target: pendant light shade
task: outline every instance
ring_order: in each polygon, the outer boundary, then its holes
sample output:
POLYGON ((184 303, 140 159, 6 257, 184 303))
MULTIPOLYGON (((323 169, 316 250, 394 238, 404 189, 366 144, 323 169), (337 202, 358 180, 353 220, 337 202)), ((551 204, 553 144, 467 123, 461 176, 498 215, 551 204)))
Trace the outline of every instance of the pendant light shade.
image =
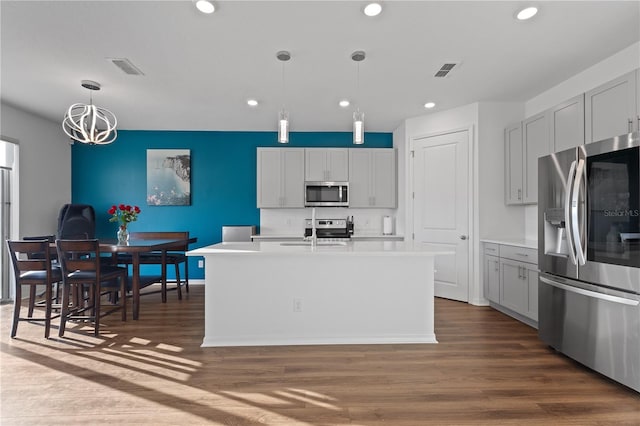
MULTIPOLYGON (((353 115, 353 144, 358 145, 364 144, 364 113, 360 111, 359 106, 356 109, 353 115)), ((356 90, 356 104, 358 105, 360 104, 359 93, 359 63, 365 59, 366 55, 364 51, 354 51, 351 56, 352 60, 357 63, 356 90)))
POLYGON ((276 55, 277 59, 282 62, 282 98, 283 105, 281 110, 278 115, 278 143, 286 144, 289 143, 289 115, 284 106, 285 102, 286 95, 285 90, 285 81, 284 64, 291 59, 291 54, 287 51, 279 51, 276 55))
MULTIPOLYGON (((90 104, 77 103, 70 106, 65 115, 62 123, 62 127, 65 133, 74 141, 87 144, 111 144, 117 137, 117 120, 114 114, 105 108, 98 107, 92 104, 92 99, 90 94, 90 104)), ((95 91, 100 90, 100 84, 96 82, 87 80, 82 80, 81 85, 91 91, 95 91)))
POLYGON ((288 112, 283 109, 279 112, 278 125, 278 142, 284 144, 289 143, 289 129, 288 112))
POLYGON ((364 114, 358 110, 353 114, 353 144, 359 145, 364 143, 364 114))

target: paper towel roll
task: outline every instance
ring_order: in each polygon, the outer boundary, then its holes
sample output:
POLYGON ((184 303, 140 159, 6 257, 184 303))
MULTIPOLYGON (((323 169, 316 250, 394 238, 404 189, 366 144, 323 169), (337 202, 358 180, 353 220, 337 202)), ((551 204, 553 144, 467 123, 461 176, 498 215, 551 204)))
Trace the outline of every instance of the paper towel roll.
POLYGON ((393 232, 393 227, 392 218, 389 216, 383 216, 383 235, 391 235, 393 232))

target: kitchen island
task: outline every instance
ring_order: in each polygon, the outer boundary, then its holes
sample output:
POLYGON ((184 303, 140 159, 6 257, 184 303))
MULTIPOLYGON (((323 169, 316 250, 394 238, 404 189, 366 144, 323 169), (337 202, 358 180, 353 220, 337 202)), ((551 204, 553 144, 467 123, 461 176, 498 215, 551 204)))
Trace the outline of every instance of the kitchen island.
POLYGON ((452 254, 442 249, 392 241, 337 242, 319 243, 315 246, 301 242, 263 242, 221 243, 189 251, 188 255, 205 257, 205 334, 202 346, 242 346, 267 345, 437 343, 434 331, 434 256, 452 254))

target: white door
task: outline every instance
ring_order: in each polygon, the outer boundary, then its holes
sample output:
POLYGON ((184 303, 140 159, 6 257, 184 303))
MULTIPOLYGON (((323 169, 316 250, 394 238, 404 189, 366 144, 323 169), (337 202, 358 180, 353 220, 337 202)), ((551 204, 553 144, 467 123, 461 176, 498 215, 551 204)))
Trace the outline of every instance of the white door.
POLYGON ((414 192, 413 215, 414 240, 430 246, 449 249, 455 251, 455 255, 435 257, 435 296, 467 302, 469 298, 469 279, 468 198, 469 190, 468 185, 469 167, 468 130, 413 140, 413 188, 414 192))

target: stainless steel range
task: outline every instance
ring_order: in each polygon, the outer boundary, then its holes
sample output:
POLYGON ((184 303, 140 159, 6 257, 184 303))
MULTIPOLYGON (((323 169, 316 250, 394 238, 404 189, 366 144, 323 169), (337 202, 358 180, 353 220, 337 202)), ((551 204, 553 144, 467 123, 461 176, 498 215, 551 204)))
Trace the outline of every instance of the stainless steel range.
POLYGON ((539 202, 538 206, 539 234, 539 337, 550 346, 601 373, 640 392, 640 144, 638 132, 582 146, 539 159, 539 202))
MULTIPOLYGON (((316 234, 317 238, 337 240, 348 240, 353 234, 353 217, 345 219, 316 219, 316 234)), ((305 229, 304 236, 309 238, 312 234, 312 219, 305 219, 305 229)))

